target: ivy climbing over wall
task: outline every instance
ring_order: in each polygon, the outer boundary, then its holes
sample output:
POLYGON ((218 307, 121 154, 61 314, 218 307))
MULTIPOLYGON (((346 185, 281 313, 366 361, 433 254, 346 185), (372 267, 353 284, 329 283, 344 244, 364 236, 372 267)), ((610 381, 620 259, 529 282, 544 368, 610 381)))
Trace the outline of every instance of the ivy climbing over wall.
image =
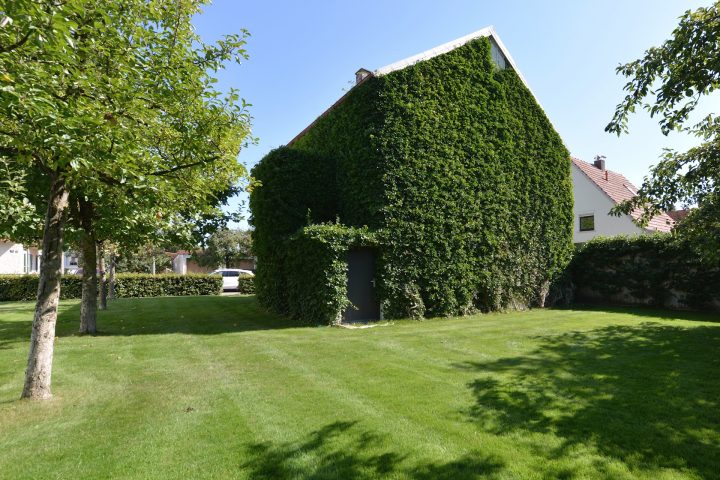
MULTIPOLYGON (((489 39, 480 38, 450 52, 380 77, 373 77, 352 89, 334 109, 320 119, 294 143, 271 152, 252 172, 261 184, 250 195, 258 265, 257 288, 260 301, 276 310, 316 324, 328 318, 316 318, 317 310, 298 310, 295 304, 308 296, 334 301, 331 311, 341 310, 347 299, 337 292, 339 274, 330 281, 326 271, 300 271, 295 267, 299 257, 316 255, 317 242, 302 242, 307 250, 289 246, 290 238, 301 228, 329 222, 371 233, 379 256, 377 282, 386 317, 444 316, 541 304, 551 280, 564 269, 571 257, 573 210, 569 154, 538 103, 513 70, 499 70, 491 58, 489 39)), ((337 263, 324 267, 340 273, 337 263)), ((341 252, 353 247, 345 240, 341 252)))

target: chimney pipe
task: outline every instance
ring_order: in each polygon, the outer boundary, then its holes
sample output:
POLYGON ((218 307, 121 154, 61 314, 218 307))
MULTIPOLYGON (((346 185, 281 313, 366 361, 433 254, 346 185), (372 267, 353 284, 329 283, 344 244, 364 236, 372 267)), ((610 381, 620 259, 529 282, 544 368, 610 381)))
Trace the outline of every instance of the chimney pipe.
POLYGON ((595 167, 599 169, 604 171, 605 169, 605 159, 606 157, 601 155, 597 155, 593 164, 595 167))
POLYGON ((366 69, 362 68, 356 72, 356 85, 360 83, 365 80, 368 76, 373 75, 371 74, 373 73, 366 69))

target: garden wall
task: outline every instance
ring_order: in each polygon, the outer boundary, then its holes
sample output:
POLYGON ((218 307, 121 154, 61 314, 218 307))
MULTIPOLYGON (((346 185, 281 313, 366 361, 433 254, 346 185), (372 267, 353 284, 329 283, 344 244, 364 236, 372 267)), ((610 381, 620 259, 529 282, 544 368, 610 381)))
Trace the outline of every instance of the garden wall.
POLYGON ((720 311, 720 268, 707 264, 690 245, 670 235, 655 234, 650 236, 601 238, 593 240, 579 247, 571 263, 569 271, 575 292, 575 302, 581 302, 624 305, 642 305, 666 308, 720 311))

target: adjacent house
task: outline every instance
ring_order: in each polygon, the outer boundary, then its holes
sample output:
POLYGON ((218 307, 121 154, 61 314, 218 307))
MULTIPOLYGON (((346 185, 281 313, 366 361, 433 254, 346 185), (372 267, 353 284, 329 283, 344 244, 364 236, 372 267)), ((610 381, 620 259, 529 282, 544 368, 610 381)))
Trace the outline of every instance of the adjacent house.
POLYGON ((270 308, 307 322, 361 321, 380 317, 441 316, 542 304, 551 278, 565 267, 572 250, 572 185, 570 177, 570 155, 492 26, 377 70, 358 69, 354 87, 285 146, 268 153, 252 171, 259 184, 251 193, 254 248, 258 258, 256 285, 259 300, 270 308))
POLYGON ((25 248, 22 244, 16 243, 10 240, 0 240, 0 274, 22 274, 37 273, 39 269, 40 255, 36 247, 25 248))
MULTIPOLYGON (((213 272, 217 267, 200 265, 194 257, 199 251, 193 252, 185 250, 179 250, 175 252, 165 252, 171 258, 173 267, 173 273, 182 275, 189 274, 203 274, 213 272)), ((255 257, 248 257, 237 260, 237 261, 225 266, 227 268, 236 268, 254 271, 256 261, 255 257)))
MULTIPOLYGON (((42 257, 42 251, 34 246, 27 247, 22 244, 8 239, 0 240, 0 274, 38 274, 42 257)), ((72 251, 65 251, 63 254, 62 268, 64 273, 77 273, 79 266, 79 257, 77 253, 72 251)))
POLYGON ((576 158, 572 158, 572 177, 574 197, 574 224, 573 239, 574 243, 581 243, 586 242, 597 236, 631 235, 650 234, 658 232, 669 232, 676 223, 669 215, 664 213, 653 218, 646 227, 640 227, 633 221, 640 218, 641 212, 638 208, 629 215, 614 216, 609 213, 611 209, 622 201, 631 199, 637 195, 637 188, 626 178, 621 174, 607 169, 605 159, 599 156, 592 164, 576 158))
POLYGON ((173 273, 181 275, 185 275, 188 273, 193 273, 188 271, 188 260, 192 257, 191 252, 184 250, 179 250, 175 252, 165 252, 171 258, 172 264, 172 269, 173 273))
POLYGON ((691 212, 691 209, 682 209, 680 210, 675 210, 666 212, 668 216, 670 216, 675 223, 676 225, 681 222, 684 221, 691 212))

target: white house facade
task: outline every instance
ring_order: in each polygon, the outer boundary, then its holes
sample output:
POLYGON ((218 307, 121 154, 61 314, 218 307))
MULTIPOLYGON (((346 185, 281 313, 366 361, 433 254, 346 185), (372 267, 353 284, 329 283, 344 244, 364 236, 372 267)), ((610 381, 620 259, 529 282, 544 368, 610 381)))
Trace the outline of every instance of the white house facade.
POLYGON ((23 274, 36 273, 39 271, 40 259, 40 254, 36 248, 26 248, 21 244, 15 243, 11 241, 0 241, 0 274, 23 274))
POLYGON ((641 217, 641 210, 635 210, 629 215, 614 216, 609 214, 610 210, 619 203, 636 196, 636 187, 626 178, 621 174, 605 169, 605 160, 599 159, 592 164, 572 157, 572 176, 574 196, 574 230, 573 239, 574 243, 581 243, 586 242, 597 236, 632 235, 650 234, 657 232, 669 232, 673 227, 675 223, 667 214, 661 214, 651 220, 646 228, 640 227, 632 221, 641 217))
MULTIPOLYGON (((16 243, 11 240, 0 240, 0 274, 38 274, 42 257, 42 251, 35 247, 26 247, 20 243, 16 243)), ((72 251, 64 251, 62 267, 64 273, 76 273, 79 267, 79 257, 77 253, 72 251)))
POLYGON ((77 273, 79 267, 79 254, 73 251, 64 251, 63 254, 63 272, 72 274, 77 273))
POLYGON ((186 275, 188 273, 187 262, 191 257, 190 252, 186 251, 177 251, 179 252, 169 253, 172 259, 173 273, 182 275, 186 275))

